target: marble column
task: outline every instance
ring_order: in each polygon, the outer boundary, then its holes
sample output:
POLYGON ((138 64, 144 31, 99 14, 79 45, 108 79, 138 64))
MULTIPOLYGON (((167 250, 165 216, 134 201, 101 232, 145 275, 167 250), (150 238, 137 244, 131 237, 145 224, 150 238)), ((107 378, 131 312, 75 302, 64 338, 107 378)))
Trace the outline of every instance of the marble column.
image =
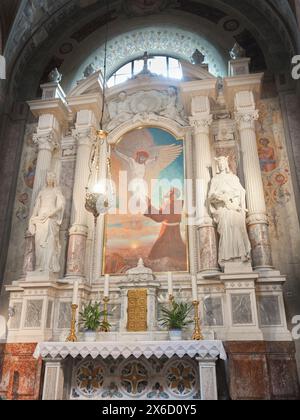
POLYGON ((64 376, 62 364, 62 360, 52 360, 50 361, 46 361, 43 391, 42 400, 53 400, 51 401, 63 400, 64 382, 64 376))
POLYGON ((92 145, 95 139, 95 126, 83 127, 78 125, 74 131, 74 134, 78 144, 73 195, 72 220, 72 226, 70 231, 67 266, 67 276, 85 277, 86 244, 88 235, 88 214, 85 207, 86 189, 88 185, 89 175, 89 165, 92 145))
POLYGON ((200 384, 200 392, 202 401, 214 401, 218 400, 217 382, 216 367, 216 363, 217 359, 210 359, 196 358, 199 364, 200 384))
MULTIPOLYGON (((235 117, 239 128, 243 160, 247 199, 248 216, 247 220, 249 235, 252 247, 253 266, 257 269, 265 269, 272 268, 272 261, 271 248, 269 234, 269 229, 262 177, 258 153, 255 126, 255 122, 259 116, 259 112, 254 107, 250 108, 242 108, 236 107, 236 113, 235 117)), ((249 101, 254 102, 253 95, 249 91, 249 101)))
POLYGON ((216 230, 213 221, 208 212, 207 199, 209 184, 211 180, 210 168, 212 167, 212 160, 210 140, 210 128, 212 121, 212 116, 209 114, 200 116, 194 116, 190 118, 190 123, 194 130, 195 157, 196 165, 196 209, 197 207, 198 241, 200 254, 199 259, 199 272, 210 272, 219 271, 217 253, 217 241, 216 230))

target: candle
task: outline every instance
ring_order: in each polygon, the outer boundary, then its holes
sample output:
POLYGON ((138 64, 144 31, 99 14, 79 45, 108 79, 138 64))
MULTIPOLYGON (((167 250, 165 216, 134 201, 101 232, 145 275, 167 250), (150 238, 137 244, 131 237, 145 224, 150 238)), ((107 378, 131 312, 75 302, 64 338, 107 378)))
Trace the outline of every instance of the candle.
POLYGON ((109 281, 110 277, 109 275, 105 275, 104 290, 104 297, 109 297, 109 281))
POLYGON ((168 274, 168 292, 169 296, 173 296, 173 285, 172 274, 170 271, 168 274))
POLYGON ((74 281, 73 289, 73 293, 72 304, 74 305, 78 305, 78 301, 79 287, 79 281, 77 280, 74 281))
POLYGON ((192 291, 193 301, 198 301, 198 293, 197 282, 197 278, 196 276, 192 276, 192 291))

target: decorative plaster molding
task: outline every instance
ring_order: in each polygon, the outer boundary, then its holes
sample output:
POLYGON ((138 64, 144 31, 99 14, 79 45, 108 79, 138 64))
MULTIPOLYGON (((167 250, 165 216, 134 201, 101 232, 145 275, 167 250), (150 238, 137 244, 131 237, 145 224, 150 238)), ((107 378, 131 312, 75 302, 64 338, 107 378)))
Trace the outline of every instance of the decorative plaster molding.
POLYGON ((130 95, 124 92, 120 92, 118 99, 114 99, 109 102, 108 107, 109 121, 107 124, 108 131, 112 131, 123 123, 128 121, 137 122, 143 122, 151 120, 156 120, 161 117, 172 119, 182 126, 186 126, 187 122, 184 115, 184 110, 182 105, 179 100, 177 90, 175 87, 169 87, 168 91, 161 92, 156 90, 140 91, 130 95))
POLYGON ((88 127, 86 128, 77 128, 73 130, 72 129, 72 134, 78 144, 78 146, 90 146, 95 142, 97 137, 96 133, 96 129, 93 127, 88 127))
MULTIPOLYGON (((219 76, 223 76, 228 73, 223 58, 215 47, 202 37, 197 34, 188 31, 167 26, 159 26, 155 25, 145 29, 137 29, 123 34, 108 41, 107 71, 108 75, 111 75, 130 60, 135 59, 146 51, 152 54, 170 55, 173 56, 176 51, 176 58, 190 62, 192 56, 197 48, 206 57, 206 61, 209 65, 209 71, 212 75, 219 76)), ((101 47, 92 53, 82 64, 75 77, 75 81, 81 79, 87 66, 91 64, 97 69, 102 69, 104 60, 104 44, 101 47)))
POLYGON ((43 150, 47 150, 53 152, 54 150, 59 148, 59 145, 56 133, 52 130, 53 131, 48 131, 44 133, 39 132, 33 134, 33 140, 34 144, 38 145, 39 149, 39 151, 43 150))
POLYGON ((235 114, 235 119, 238 125, 240 130, 251 129, 255 130, 255 126, 254 124, 259 118, 259 111, 257 110, 246 110, 244 111, 237 111, 235 114))
POLYGON ((211 115, 202 115, 204 116, 191 117, 189 118, 190 124, 194 129, 196 134, 201 134, 201 133, 205 134, 209 134, 209 130, 211 125, 213 121, 213 116, 211 115))
POLYGON ((155 127, 160 128, 169 132, 176 138, 180 139, 184 139, 188 130, 190 130, 189 126, 184 127, 180 125, 175 121, 165 117, 149 114, 151 115, 141 115, 133 121, 134 120, 129 120, 123 123, 110 132, 108 138, 108 143, 112 144, 116 143, 120 138, 128 132, 141 127, 155 127))

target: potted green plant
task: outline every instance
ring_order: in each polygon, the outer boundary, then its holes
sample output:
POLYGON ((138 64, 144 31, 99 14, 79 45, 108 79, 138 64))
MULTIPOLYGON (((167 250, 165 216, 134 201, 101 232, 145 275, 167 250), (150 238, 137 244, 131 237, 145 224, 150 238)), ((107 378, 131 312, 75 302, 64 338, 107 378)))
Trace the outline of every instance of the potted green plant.
POLYGON ((80 325, 83 325, 84 335, 85 341, 92 342, 96 340, 96 332, 100 329, 102 324, 101 319, 104 314, 104 312, 100 310, 100 303, 98 302, 94 303, 90 302, 83 307, 83 311, 80 314, 80 325))
POLYGON ((193 306, 187 303, 177 302, 173 300, 170 308, 166 307, 162 309, 162 316, 159 321, 163 327, 167 327, 169 331, 170 340, 175 341, 182 340, 182 330, 192 323, 193 323, 193 320, 189 319, 189 315, 193 309, 193 306))

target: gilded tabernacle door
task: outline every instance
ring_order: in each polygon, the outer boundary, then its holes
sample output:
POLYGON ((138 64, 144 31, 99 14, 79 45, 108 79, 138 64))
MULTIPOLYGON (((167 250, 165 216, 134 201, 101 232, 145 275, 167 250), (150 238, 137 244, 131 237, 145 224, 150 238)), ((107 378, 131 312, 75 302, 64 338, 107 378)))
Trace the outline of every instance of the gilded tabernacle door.
POLYGON ((116 210, 107 216, 106 223, 104 267, 105 274, 121 274, 136 266, 141 257, 144 261, 146 266, 158 273, 165 272, 188 272, 187 232, 185 216, 184 177, 184 145, 182 139, 178 139, 168 132, 159 128, 141 128, 129 132, 113 147, 111 160, 112 176, 117 194, 117 201, 116 210))
POLYGON ((127 330, 130 332, 146 332, 148 327, 147 322, 147 289, 137 289, 135 290, 128 290, 128 313, 127 330))

